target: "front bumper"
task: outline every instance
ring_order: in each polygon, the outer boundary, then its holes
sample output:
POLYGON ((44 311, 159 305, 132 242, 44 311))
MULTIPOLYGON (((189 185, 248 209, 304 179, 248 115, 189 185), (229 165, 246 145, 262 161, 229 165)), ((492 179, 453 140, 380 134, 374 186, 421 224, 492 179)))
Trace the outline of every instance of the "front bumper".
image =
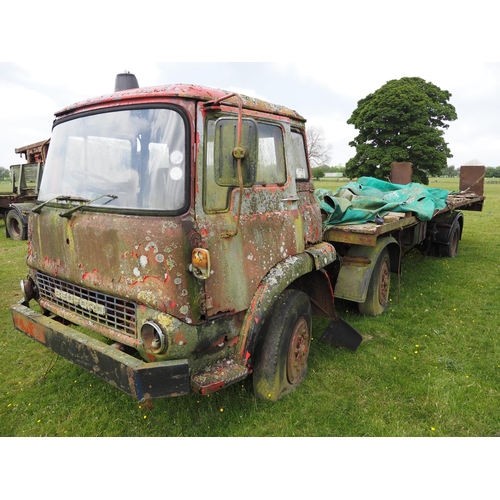
POLYGON ((190 387, 189 367, 186 359, 180 360, 156 362, 145 362, 112 347, 41 314, 20 303, 10 307, 15 328, 75 364, 95 375, 138 400, 184 395, 190 394, 190 387))

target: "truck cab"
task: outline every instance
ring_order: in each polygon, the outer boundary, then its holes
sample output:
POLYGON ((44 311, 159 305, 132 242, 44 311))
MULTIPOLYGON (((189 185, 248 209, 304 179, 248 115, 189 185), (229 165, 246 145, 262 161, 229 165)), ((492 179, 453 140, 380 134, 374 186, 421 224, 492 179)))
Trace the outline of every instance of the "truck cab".
POLYGON ((322 241, 321 214, 314 192, 306 151, 305 120, 294 111, 253 98, 195 85, 170 85, 146 88, 118 84, 114 93, 72 105, 57 113, 36 207, 29 213, 27 277, 22 283, 24 300, 11 308, 15 326, 24 333, 138 399, 188 394, 192 389, 205 395, 254 374, 254 389, 258 398, 276 400, 300 383, 307 369, 312 314, 335 318, 332 287, 326 268, 337 260, 334 246, 322 241), (33 300, 39 304, 40 309, 29 307, 33 300))

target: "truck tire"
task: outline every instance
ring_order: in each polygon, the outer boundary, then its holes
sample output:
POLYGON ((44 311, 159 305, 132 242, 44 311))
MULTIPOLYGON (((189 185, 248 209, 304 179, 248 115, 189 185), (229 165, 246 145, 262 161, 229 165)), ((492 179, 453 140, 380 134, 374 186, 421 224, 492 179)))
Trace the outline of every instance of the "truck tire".
POLYGON ((358 309, 361 314, 369 316, 377 316, 386 310, 388 302, 390 287, 390 258, 388 249, 385 248, 380 255, 373 270, 368 289, 366 299, 364 303, 358 303, 358 309))
POLYGON ((6 226, 9 236, 14 240, 25 240, 27 237, 27 232, 22 219, 20 215, 14 210, 9 210, 6 217, 6 226))
POLYGON ((253 374, 253 386, 256 397, 262 400, 276 401, 299 385, 305 377, 307 370, 307 360, 309 352, 311 338, 312 318, 311 306, 308 296, 303 292, 289 289, 284 291, 277 300, 262 334, 262 339, 258 347, 256 364, 253 374))
POLYGON ((455 221, 448 235, 448 240, 446 245, 440 245, 439 254, 440 256, 453 258, 457 256, 460 237, 460 224, 455 221))

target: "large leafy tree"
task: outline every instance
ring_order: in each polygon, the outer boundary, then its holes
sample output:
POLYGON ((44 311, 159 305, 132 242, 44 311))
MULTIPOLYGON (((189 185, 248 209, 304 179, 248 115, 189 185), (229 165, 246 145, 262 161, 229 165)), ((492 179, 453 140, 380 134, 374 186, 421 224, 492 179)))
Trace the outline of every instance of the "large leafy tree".
POLYGON ((444 140, 444 130, 448 128, 447 122, 457 119, 456 109, 448 102, 452 94, 418 77, 405 77, 398 80, 389 81, 375 92, 358 101, 358 105, 347 122, 354 125, 360 134, 348 144, 356 148, 356 155, 346 163, 346 173, 350 178, 369 176, 384 179, 390 175, 391 163, 395 161, 413 162, 413 181, 428 184, 428 176, 439 175, 447 165, 447 158, 453 157, 447 144, 444 140))

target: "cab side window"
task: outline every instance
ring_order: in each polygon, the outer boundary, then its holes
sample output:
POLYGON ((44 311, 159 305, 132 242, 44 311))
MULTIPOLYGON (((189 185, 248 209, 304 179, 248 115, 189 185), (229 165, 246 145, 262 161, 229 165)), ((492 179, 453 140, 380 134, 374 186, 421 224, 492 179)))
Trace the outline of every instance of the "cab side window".
POLYGON ((309 180, 309 176, 305 144, 303 134, 297 131, 292 131, 293 155, 293 159, 292 170, 295 174, 296 180, 309 180))
MULTIPOLYGON (((208 120, 206 129, 204 203, 206 211, 210 213, 223 212, 229 210, 230 194, 233 188, 239 187, 237 167, 237 162, 232 153, 234 148, 237 144, 237 119, 226 117, 208 120)), ((246 117, 242 124, 242 145, 246 150, 246 155, 242 162, 243 184, 245 188, 253 185, 285 184, 287 178, 285 164, 283 132, 280 126, 260 122, 246 117)))

